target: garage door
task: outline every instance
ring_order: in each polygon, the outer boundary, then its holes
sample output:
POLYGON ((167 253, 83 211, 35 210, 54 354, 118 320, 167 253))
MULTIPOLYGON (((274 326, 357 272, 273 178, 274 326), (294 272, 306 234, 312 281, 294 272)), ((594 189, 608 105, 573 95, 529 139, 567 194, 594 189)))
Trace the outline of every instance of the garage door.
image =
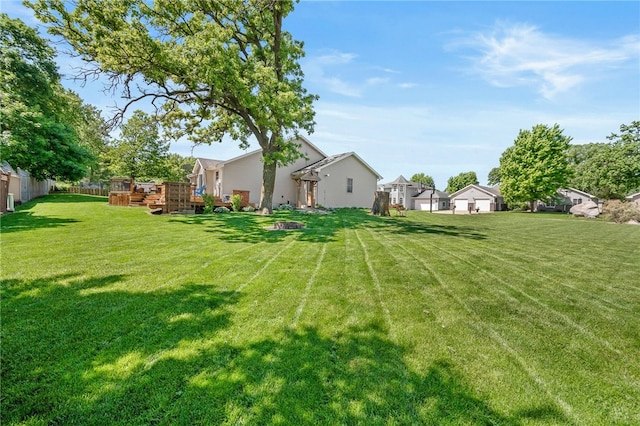
POLYGON ((478 199, 477 198, 475 207, 482 211, 486 212, 490 211, 491 201, 492 200, 486 199, 478 199))
POLYGON ((459 211, 467 211, 468 209, 468 200, 464 199, 454 199, 452 202, 452 209, 455 204, 455 209, 459 211))

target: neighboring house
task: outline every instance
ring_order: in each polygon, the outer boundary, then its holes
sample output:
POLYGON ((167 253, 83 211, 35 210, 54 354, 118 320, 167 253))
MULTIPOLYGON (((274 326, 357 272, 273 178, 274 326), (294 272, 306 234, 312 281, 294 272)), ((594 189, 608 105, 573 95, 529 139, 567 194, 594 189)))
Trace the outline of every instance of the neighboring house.
POLYGON ((626 198, 628 201, 636 203, 640 209, 640 192, 638 192, 627 196, 626 198))
POLYGON ((414 209, 417 210, 435 211, 442 210, 450 210, 450 199, 448 193, 442 191, 434 190, 432 188, 428 188, 413 199, 414 203, 414 209))
MULTIPOLYGON (((373 201, 375 189, 380 175, 358 156, 352 152, 329 157, 304 137, 299 137, 297 141, 300 145, 300 151, 307 158, 300 158, 292 164, 277 169, 273 196, 273 207, 284 204, 314 207, 319 204, 328 207, 370 207, 373 201)), ((192 184, 196 186, 196 193, 205 193, 214 195, 224 200, 228 199, 234 191, 249 191, 249 203, 257 206, 260 200, 263 166, 261 149, 224 161, 199 158, 195 162, 193 173, 189 176, 192 184)))
POLYGON ((9 181, 8 193, 13 194, 13 198, 14 202, 24 203, 38 197, 48 194, 50 190, 55 184, 54 180, 48 179, 40 181, 32 177, 29 172, 19 168, 15 171, 5 160, 0 166, 3 172, 11 175, 9 181))
POLYGON ((601 201, 593 195, 574 188, 562 188, 557 190, 556 195, 546 200, 538 201, 536 209, 537 211, 558 212, 568 212, 573 205, 581 204, 587 201, 593 201, 601 208, 601 201))
POLYGON ((450 203, 451 208, 461 212, 466 211, 473 211, 475 210, 483 212, 500 211, 506 210, 506 205, 498 187, 490 187, 471 184, 449 195, 450 203))
POLYGON ((391 205, 402 205, 406 210, 413 209, 413 197, 417 196, 425 189, 424 185, 407 180, 404 176, 400 175, 398 178, 391 182, 382 184, 378 186, 378 190, 381 191, 389 192, 389 201, 391 205))

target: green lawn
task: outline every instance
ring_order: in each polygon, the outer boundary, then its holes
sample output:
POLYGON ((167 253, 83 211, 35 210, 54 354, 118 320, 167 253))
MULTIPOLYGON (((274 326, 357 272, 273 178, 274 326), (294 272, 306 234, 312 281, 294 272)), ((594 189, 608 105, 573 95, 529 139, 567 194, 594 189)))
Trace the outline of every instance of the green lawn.
POLYGON ((22 206, 19 212, 1 217, 1 351, 1 424, 186 424, 254 424, 613 425, 640 425, 640 227, 557 215, 506 213, 478 215, 443 215, 409 211, 406 217, 372 217, 362 210, 341 210, 329 216, 282 212, 267 217, 251 214, 151 216, 142 208, 110 207, 104 198, 75 195, 52 195, 22 206), (299 220, 307 225, 303 231, 272 231, 265 229, 277 220, 299 220))

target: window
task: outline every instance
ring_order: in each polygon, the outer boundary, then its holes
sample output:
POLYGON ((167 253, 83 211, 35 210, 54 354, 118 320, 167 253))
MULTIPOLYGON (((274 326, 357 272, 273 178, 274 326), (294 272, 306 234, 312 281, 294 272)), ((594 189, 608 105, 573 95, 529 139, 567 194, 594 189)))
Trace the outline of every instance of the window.
POLYGON ((347 178, 347 193, 353 193, 353 179, 351 178, 347 178))

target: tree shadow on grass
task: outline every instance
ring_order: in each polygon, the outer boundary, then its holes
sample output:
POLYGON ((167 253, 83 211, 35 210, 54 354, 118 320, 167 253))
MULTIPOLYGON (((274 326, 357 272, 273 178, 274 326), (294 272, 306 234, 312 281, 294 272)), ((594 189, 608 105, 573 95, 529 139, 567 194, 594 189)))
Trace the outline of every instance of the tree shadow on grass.
POLYGON ((50 228, 62 226, 73 223, 78 223, 79 221, 75 219, 51 217, 50 216, 36 215, 29 211, 20 211, 7 215, 3 215, 0 221, 0 233, 7 233, 46 228, 50 228))
POLYGON ((437 360, 420 373, 406 365, 407 349, 390 341, 384 328, 377 323, 347 328, 333 335, 324 335, 319 328, 310 326, 258 334, 252 329, 250 338, 243 336, 244 324, 237 324, 235 337, 227 334, 233 318, 233 306, 242 295, 218 291, 213 284, 193 283, 143 294, 120 289, 127 276, 111 275, 87 278, 71 273, 38 280, 7 280, 2 300, 3 366, 3 425, 25 422, 49 424, 416 424, 520 425, 522 419, 540 419, 554 423, 568 423, 554 406, 533 407, 510 417, 495 410, 477 394, 448 359, 437 360))
POLYGON ((433 235, 439 235, 455 237, 476 240, 482 240, 486 239, 486 235, 477 231, 476 229, 467 227, 448 225, 428 224, 430 223, 402 221, 398 220, 399 221, 389 222, 389 227, 392 232, 407 234, 424 236, 433 235))
POLYGON ((108 197, 88 195, 83 194, 67 193, 58 192, 35 198, 21 205, 18 209, 24 209, 40 203, 89 203, 108 204, 108 197))
MULTIPOLYGON (((212 285, 191 283, 175 288, 164 288, 148 293, 121 290, 124 275, 110 275, 85 278, 78 273, 68 273, 35 280, 10 279, 2 282, 2 407, 3 424, 26 422, 100 424, 124 422, 129 425, 139 409, 144 414, 148 389, 167 389, 183 378, 177 371, 154 368, 166 365, 162 360, 201 358, 197 346, 184 343, 206 339, 230 324, 228 306, 236 302, 239 293, 219 291, 212 285)), ((180 361, 175 367, 191 365, 180 361)), ((161 391, 160 396, 171 396, 161 391)))
POLYGON ((293 234, 296 238, 302 241, 319 242, 328 242, 334 240, 336 231, 341 227, 342 220, 334 214, 308 214, 297 212, 278 212, 269 216, 263 216, 256 214, 237 213, 189 216, 172 218, 171 222, 205 226, 205 232, 209 232, 218 239, 229 242, 240 242, 244 243, 267 242, 272 243, 282 241, 293 234), (273 230, 273 224, 278 221, 296 221, 304 224, 304 229, 288 230, 273 230))
POLYGON ((224 214, 202 215, 172 218, 171 221, 187 224, 207 226, 205 231, 224 241, 249 243, 262 242, 278 242, 288 237, 293 233, 298 240, 312 242, 328 242, 337 240, 337 234, 343 229, 353 229, 364 228, 385 230, 393 234, 409 234, 417 236, 426 235, 441 235, 479 240, 486 239, 485 235, 472 228, 459 226, 434 224, 412 221, 408 219, 398 220, 392 217, 383 217, 373 216, 363 209, 339 209, 335 212, 324 214, 298 212, 278 212, 270 216, 263 216, 255 214, 224 214), (277 221, 296 221, 304 224, 304 229, 287 231, 269 229, 277 221))

